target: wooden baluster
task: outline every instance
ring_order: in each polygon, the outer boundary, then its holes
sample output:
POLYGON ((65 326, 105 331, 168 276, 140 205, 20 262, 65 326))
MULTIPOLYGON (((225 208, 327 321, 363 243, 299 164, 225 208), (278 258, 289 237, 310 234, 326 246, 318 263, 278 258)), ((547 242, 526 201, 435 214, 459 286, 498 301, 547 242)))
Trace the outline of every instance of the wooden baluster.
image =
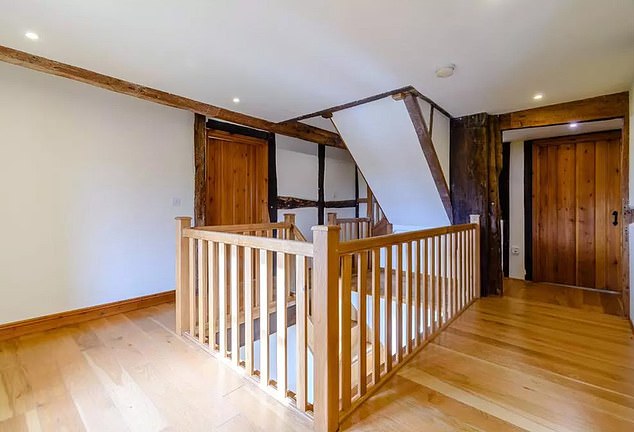
POLYGON ((451 290, 451 317, 455 316, 457 312, 457 307, 458 303, 457 298, 457 286, 458 282, 457 269, 457 252, 458 248, 457 233, 451 233, 451 247, 450 251, 451 255, 451 273, 452 277, 451 290))
POLYGON ((339 412, 339 394, 338 315, 338 301, 337 290, 339 270, 339 228, 332 226, 317 226, 312 228, 314 241, 314 269, 313 277, 315 290, 313 315, 314 331, 314 365, 315 375, 314 398, 314 426, 316 431, 334 431, 338 428, 339 412))
POLYGON ((208 318, 209 344, 211 350, 216 350, 216 338, 218 315, 218 277, 217 244, 210 241, 208 247, 208 283, 209 287, 208 300, 209 303, 208 308, 208 318))
POLYGON ((442 245, 442 249, 441 256, 443 266, 442 269, 442 300, 441 307, 442 311, 441 316, 441 327, 448 321, 448 273, 448 253, 447 234, 441 236, 442 245))
POLYGON ((287 376, 287 310, 286 269, 286 254, 278 251, 276 263, 277 267, 276 280, 276 293, 277 343, 277 390, 280 397, 286 398, 287 376))
POLYGON ((269 268, 270 258, 270 253, 265 250, 259 250, 260 286, 260 306, 259 310, 260 342, 260 386, 264 388, 268 388, 269 380, 269 311, 268 307, 269 303, 269 286, 271 269, 269 268))
POLYGON ((340 284, 340 293, 341 321, 340 319, 341 343, 341 388, 342 410, 348 409, 351 405, 351 390, 352 386, 351 371, 352 367, 351 342, 351 333, 352 321, 351 314, 352 306, 351 299, 352 255, 343 255, 342 262, 340 284))
POLYGON ((231 354, 232 362, 236 365, 238 365, 240 361, 240 336, 239 313, 239 295, 238 272, 239 265, 238 256, 238 246, 234 245, 230 245, 230 294, 231 326, 231 354))
POLYGON ((207 270, 208 264, 208 246, 207 241, 199 240, 198 243, 198 298, 199 302, 198 309, 198 331, 199 343, 205 345, 206 337, 205 327, 207 323, 207 309, 208 303, 207 299, 208 291, 207 270))
POLYGON ((296 322, 297 346, 296 395, 296 402, 297 408, 304 412, 307 408, 307 389, 308 385, 307 376, 307 360, 308 338, 307 339, 308 298, 306 290, 306 258, 299 255, 295 257, 296 266, 296 322))
POLYGON ((392 350, 393 352, 392 332, 393 328, 392 315, 392 306, 393 302, 392 287, 392 272, 393 274, 392 265, 392 245, 389 245, 386 249, 385 280, 385 310, 386 308, 385 317, 386 335, 385 339, 386 363, 386 373, 391 371, 392 368, 393 358, 392 350))
POLYGON ((406 346, 408 354, 412 352, 412 293, 413 289, 412 284, 412 267, 413 263, 412 258, 412 243, 408 242, 406 245, 407 254, 406 259, 407 259, 406 278, 406 289, 405 293, 406 299, 405 328, 406 346))
POLYGON ((430 277, 430 293, 431 315, 431 332, 432 336, 436 331, 437 327, 437 283, 436 254, 437 253, 436 244, 437 237, 430 237, 430 270, 431 268, 430 277))
POLYGON ((420 306, 421 288, 421 265, 420 242, 418 239, 417 241, 410 243, 413 247, 415 270, 413 288, 413 299, 412 297, 413 309, 412 315, 413 321, 413 333, 414 345, 417 346, 420 344, 420 329, 421 323, 420 318, 421 310, 420 306))
POLYGON ((253 250, 249 247, 244 247, 244 313, 245 321, 244 325, 245 331, 245 367, 248 377, 252 375, 254 370, 253 347, 254 349, 253 334, 253 268, 252 264, 253 250))
POLYGON ((430 331, 429 330, 431 324, 429 318, 430 315, 429 310, 429 299, 430 295, 429 286, 430 286, 429 279, 429 262, 428 243, 428 239, 426 238, 422 240, 424 245, 423 278, 423 302, 422 300, 423 308, 422 314, 423 324, 423 340, 427 340, 429 336, 430 331))
POLYGON ((176 327, 176 333, 182 335, 189 322, 189 260, 194 258, 189 256, 189 239, 183 236, 183 231, 191 227, 191 217, 176 217, 176 232, 176 327))
POLYGON ((221 358, 226 358, 227 354, 227 276, 228 262, 226 254, 227 245, 223 243, 218 243, 218 321, 219 343, 219 350, 221 358))
POLYGON ((359 326, 359 396, 363 396, 366 392, 367 388, 367 273, 368 265, 367 252, 363 251, 358 254, 358 269, 357 288, 359 296, 359 313, 358 318, 359 326))
POLYGON ((463 310, 467 302, 466 295, 467 280, 466 265, 467 237, 468 231, 461 231, 461 247, 460 251, 461 255, 461 285, 460 290, 461 294, 460 298, 461 298, 460 310, 463 310))
POLYGON ((196 309, 197 305, 196 296, 196 240, 190 237, 189 242, 189 307, 190 305, 189 316, 190 320, 189 325, 189 333, 191 337, 196 338, 196 324, 197 318, 196 309))
POLYGON ((373 307, 372 320, 372 328, 373 332, 372 345, 373 367, 373 384, 377 384, 380 378, 381 364, 381 351, 380 334, 381 330, 380 325, 380 302, 381 298, 380 287, 380 249, 373 249, 372 252, 372 303, 373 307))
POLYGON ((395 288, 396 300, 396 354, 398 363, 401 364, 403 357, 403 322, 402 316, 403 294, 403 251, 402 244, 400 243, 396 245, 397 251, 396 255, 397 260, 396 267, 396 290, 395 288))

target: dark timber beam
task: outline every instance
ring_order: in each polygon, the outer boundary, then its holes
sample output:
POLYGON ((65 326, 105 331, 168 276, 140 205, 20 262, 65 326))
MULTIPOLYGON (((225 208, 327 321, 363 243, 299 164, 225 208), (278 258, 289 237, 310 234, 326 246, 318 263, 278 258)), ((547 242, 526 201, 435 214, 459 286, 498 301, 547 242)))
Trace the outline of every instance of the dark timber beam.
POLYGON ((206 151, 207 139, 206 116, 199 114, 195 114, 194 121, 194 162, 195 166, 194 185, 195 190, 194 197, 194 218, 196 226, 205 226, 206 212, 207 187, 206 170, 206 151))
POLYGON ((293 118, 281 123, 294 122, 316 117, 332 118, 332 113, 365 104, 391 96, 396 100, 400 100, 408 93, 413 93, 430 104, 431 106, 439 111, 449 118, 452 116, 445 110, 433 101, 419 92, 412 86, 407 86, 378 94, 354 101, 335 106, 325 109, 293 118))
POLYGON ((0 61, 57 76, 77 81, 114 92, 171 107, 185 110, 209 117, 275 133, 335 147, 344 148, 340 135, 332 132, 297 122, 276 123, 225 109, 205 103, 126 81, 17 50, 0 45, 0 61))
POLYGON ((450 169, 452 204, 455 224, 469 223, 469 214, 480 214, 481 244, 480 256, 482 296, 503 294, 503 282, 501 262, 500 227, 500 201, 498 181, 502 164, 502 141, 497 117, 482 113, 451 120, 450 147, 451 154, 450 169))
POLYGON ((407 92, 403 99, 419 140, 419 142, 430 169, 434 181, 449 220, 453 223, 453 214, 450 194, 449 189, 430 135, 428 130, 419 104, 415 95, 407 92))
POLYGON ((504 130, 565 124, 571 122, 579 122, 612 119, 622 117, 626 117, 629 109, 629 92, 618 93, 585 99, 508 113, 500 115, 500 130, 504 130))

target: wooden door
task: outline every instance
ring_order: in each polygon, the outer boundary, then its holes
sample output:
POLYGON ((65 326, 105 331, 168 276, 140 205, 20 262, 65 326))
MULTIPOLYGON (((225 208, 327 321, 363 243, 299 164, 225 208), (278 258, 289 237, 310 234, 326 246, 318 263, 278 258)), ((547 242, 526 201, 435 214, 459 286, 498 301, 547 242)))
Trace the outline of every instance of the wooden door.
POLYGON ((533 141, 533 279, 539 282, 550 282, 601 289, 620 290, 620 271, 621 235, 620 174, 621 131, 613 131, 533 141))
POLYGON ((208 135, 206 154, 206 176, 207 182, 206 225, 248 224, 269 222, 268 205, 268 145, 267 140, 213 130, 209 130, 208 135))

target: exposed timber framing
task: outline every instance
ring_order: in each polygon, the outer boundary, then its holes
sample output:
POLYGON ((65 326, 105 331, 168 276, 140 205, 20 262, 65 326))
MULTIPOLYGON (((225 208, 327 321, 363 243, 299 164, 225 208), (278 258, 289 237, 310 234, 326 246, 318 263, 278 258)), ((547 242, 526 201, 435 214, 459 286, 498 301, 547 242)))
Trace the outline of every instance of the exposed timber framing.
POLYGON ((318 199, 317 203, 318 211, 318 225, 323 225, 325 216, 325 173, 325 146, 319 144, 318 149, 318 199))
POLYGON ((207 194, 206 161, 207 136, 206 117, 196 113, 194 117, 194 163, 195 167, 194 180, 194 218, 196 226, 205 226, 207 194))
POLYGON ((232 111, 219 107, 130 82, 28 53, 0 45, 0 61, 57 76, 77 81, 100 88, 163 105, 188 111, 193 113, 266 131, 301 139, 308 141, 340 148, 344 148, 341 138, 335 133, 298 122, 289 122, 277 123, 232 111))
MULTIPOLYGON (((277 196, 277 209, 292 209, 303 208, 318 207, 318 201, 286 196, 277 196)), ((324 208, 355 208, 357 201, 355 200, 338 200, 334 201, 324 201, 324 208)))
POLYGON ((628 219, 632 213, 629 200, 629 136, 630 132, 629 115, 629 91, 546 106, 503 114, 499 116, 501 131, 505 130, 566 124, 572 122, 586 122, 622 118, 624 123, 621 138, 621 159, 620 170, 621 174, 622 230, 622 243, 621 259, 623 304, 627 316, 629 314, 630 282, 629 266, 625 265, 629 260, 629 237, 628 232, 629 226, 628 219))
POLYGON ((629 92, 623 92, 580 100, 508 113, 500 115, 500 130, 504 130, 565 124, 573 121, 580 122, 612 119, 624 117, 629 109, 629 92))
POLYGON ((361 105, 385 98, 391 96, 400 101, 406 93, 412 93, 429 103, 432 107, 442 113, 450 119, 452 116, 445 110, 433 101, 419 92, 411 85, 364 98, 325 109, 293 118, 281 123, 294 122, 316 117, 332 118, 332 113, 361 105))
POLYGON ((417 100, 417 96, 411 93, 406 93, 403 99, 409 115, 415 129, 421 147, 429 167, 437 189, 450 222, 453 223, 453 214, 450 191, 437 155, 432 142, 431 136, 427 127, 419 104, 417 100))

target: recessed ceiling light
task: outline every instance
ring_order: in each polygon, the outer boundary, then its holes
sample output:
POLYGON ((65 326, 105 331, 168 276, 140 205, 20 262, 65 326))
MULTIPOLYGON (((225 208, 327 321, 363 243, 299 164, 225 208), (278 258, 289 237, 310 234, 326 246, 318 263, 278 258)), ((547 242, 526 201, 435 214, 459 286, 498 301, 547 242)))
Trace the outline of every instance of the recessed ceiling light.
POLYGON ((535 100, 541 100, 543 98, 543 94, 542 93, 538 93, 533 96, 534 101, 535 100))
POLYGON ((234 103, 239 103, 240 101, 241 100, 237 97, 234 97, 233 100, 234 103))
POLYGON ((31 40, 38 40, 39 38, 38 34, 30 31, 25 33, 25 37, 31 40))
POLYGON ((455 66, 454 64, 451 64, 441 67, 436 70, 436 76, 440 78, 446 78, 451 76, 454 74, 455 66))
POLYGON ((569 127, 572 129, 574 129, 578 127, 578 123, 577 122, 573 122, 569 124, 569 127))

